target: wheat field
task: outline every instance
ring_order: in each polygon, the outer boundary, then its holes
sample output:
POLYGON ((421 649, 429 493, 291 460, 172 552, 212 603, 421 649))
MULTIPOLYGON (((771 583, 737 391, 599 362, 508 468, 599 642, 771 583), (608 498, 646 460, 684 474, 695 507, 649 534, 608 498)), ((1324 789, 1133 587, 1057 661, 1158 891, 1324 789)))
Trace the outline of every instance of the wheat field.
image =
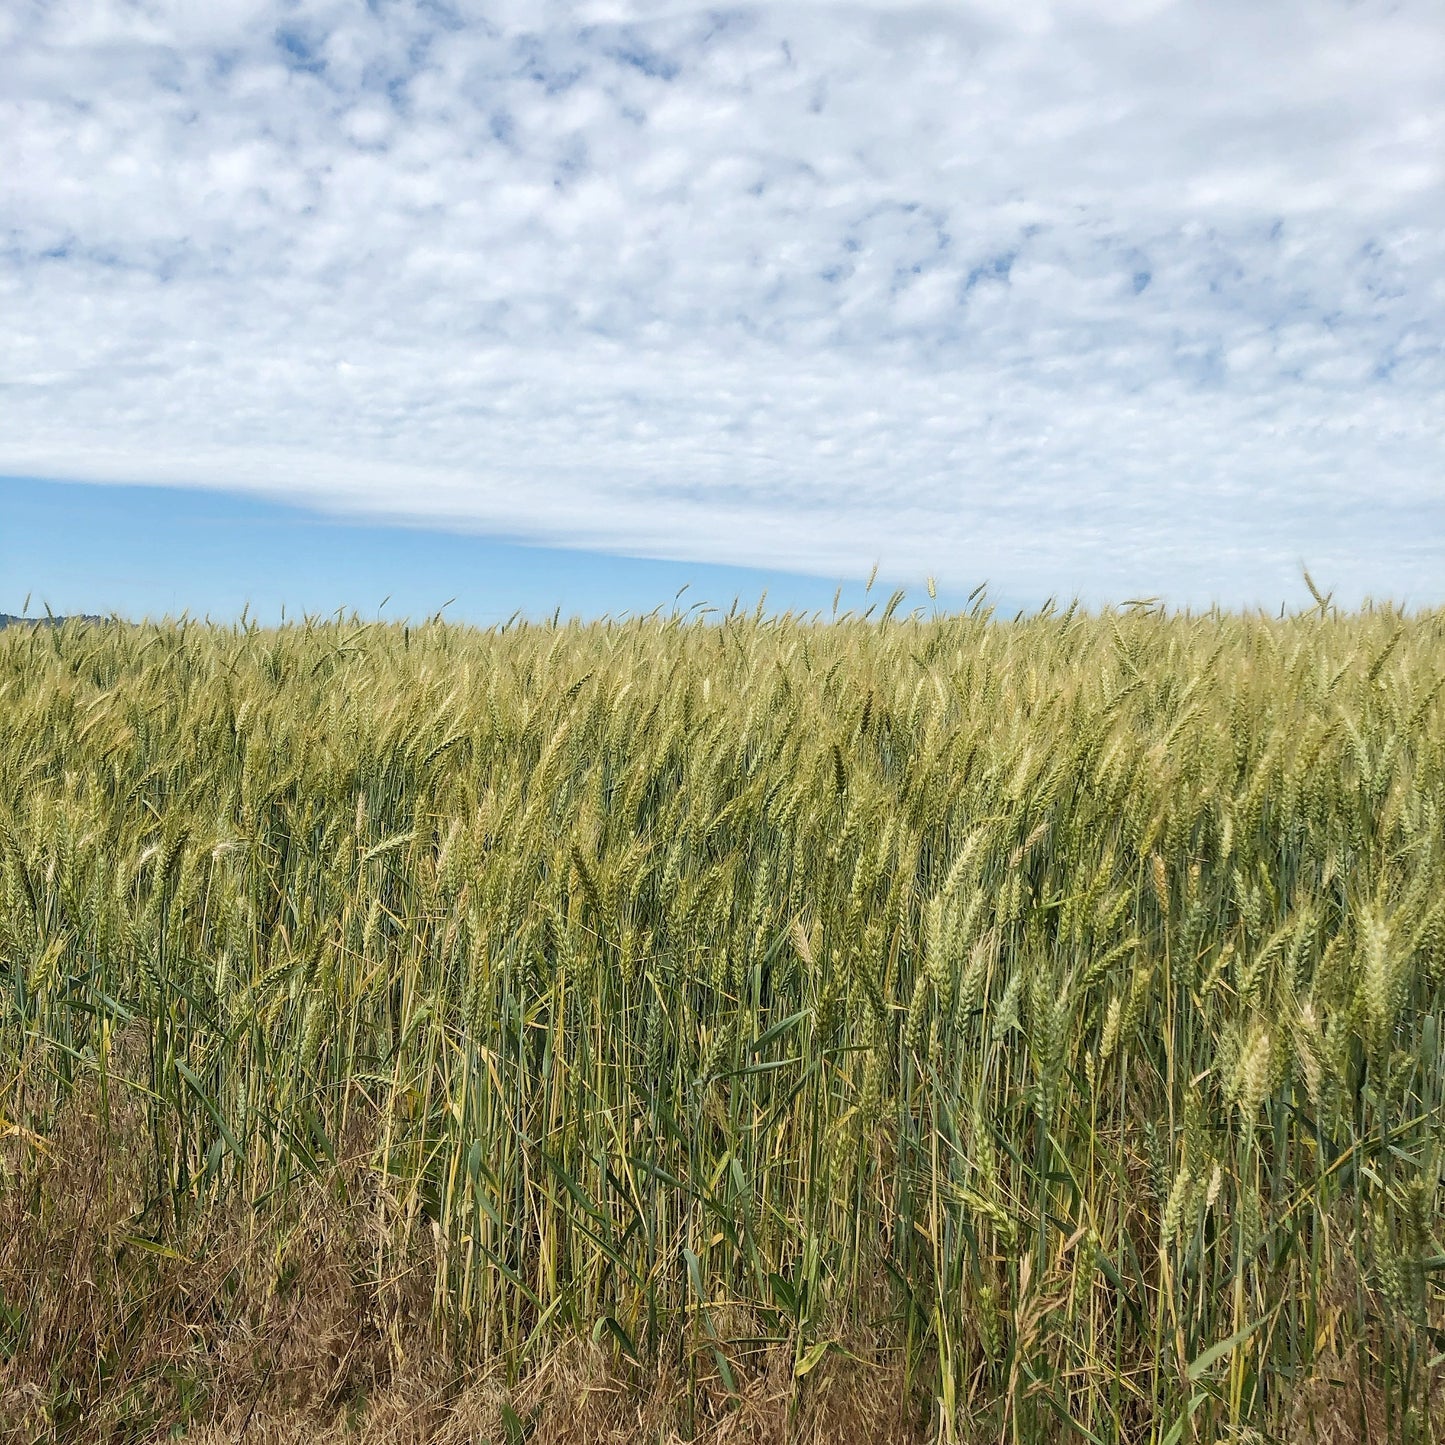
POLYGON ((1148 609, 904 617, 896 600, 878 617, 663 616, 583 625, 77 625, 0 632, 0 1439, 466 1440, 1425 1441, 1442 1428, 1441 1009, 1445 983, 1445 612, 1169 615, 1148 609))

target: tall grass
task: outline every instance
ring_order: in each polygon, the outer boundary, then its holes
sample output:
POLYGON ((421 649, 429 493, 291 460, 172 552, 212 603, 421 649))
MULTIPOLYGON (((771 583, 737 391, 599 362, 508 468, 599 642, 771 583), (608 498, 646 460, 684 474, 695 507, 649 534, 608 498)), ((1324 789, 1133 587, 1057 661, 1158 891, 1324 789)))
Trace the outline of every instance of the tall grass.
MULTIPOLYGON (((902 1371, 917 1430, 943 1439, 1201 1441, 1229 1438, 1435 1438, 1445 1321, 1439 1286, 1445 889, 1445 613, 1335 612, 1285 617, 1119 613, 833 622, 738 617, 496 629, 326 624, 281 629, 91 625, 0 633, 0 1176, 15 1240, 57 1201, 42 1187, 78 1110, 125 1148, 86 1188, 127 1191, 98 1246, 112 1280, 177 1257, 198 1268, 198 1220, 267 1234, 276 1261, 318 1190, 394 1352, 402 1293, 440 1358, 498 1368, 516 1383, 567 1340, 592 1339, 622 1378, 671 1360, 690 1429, 782 1351, 799 1401, 856 1358, 902 1371)), ((96 1403, 125 1353, 125 1328, 82 1359, 42 1322, 61 1273, 0 1244, 0 1397, 42 1379, 57 1434, 96 1403)), ((171 1371, 198 1375, 230 1297, 220 1284, 171 1371)))

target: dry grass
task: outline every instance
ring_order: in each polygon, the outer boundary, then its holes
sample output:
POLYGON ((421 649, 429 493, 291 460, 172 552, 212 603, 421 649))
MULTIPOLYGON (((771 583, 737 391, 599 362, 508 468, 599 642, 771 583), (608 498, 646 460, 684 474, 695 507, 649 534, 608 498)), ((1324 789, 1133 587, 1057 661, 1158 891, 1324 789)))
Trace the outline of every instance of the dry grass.
MULTIPOLYGON (((510 1385, 498 1362, 461 1362, 440 1352, 425 1319, 431 1260, 418 1260, 408 1289, 398 1280, 380 1301, 356 1248, 356 1217, 317 1192, 266 1228, 234 1210, 217 1210, 194 1222, 163 1254, 127 1252, 143 1187, 133 1112, 102 1135, 95 1117, 72 1104, 38 1167, 25 1171, 27 1188, 8 1191, 1 1216, 0 1283, 7 1299, 22 1302, 30 1324, 25 1347, 7 1361, 0 1398, 0 1442, 160 1440, 179 1430, 202 1445, 284 1442, 365 1445, 466 1445, 527 1439, 537 1445, 618 1445, 689 1440, 706 1445, 825 1445, 860 1440, 906 1445, 927 1439, 927 1394, 908 1390, 893 1352, 871 1361, 862 1342, 829 1360, 803 1394, 795 1386, 792 1351, 780 1344, 731 1352, 732 1383, 725 1385, 709 1352, 698 1353, 686 1370, 674 1359, 624 1368, 611 1351, 588 1339, 561 1343, 510 1385)), ((756 1320, 727 1321, 729 1335, 757 1334, 756 1320)))

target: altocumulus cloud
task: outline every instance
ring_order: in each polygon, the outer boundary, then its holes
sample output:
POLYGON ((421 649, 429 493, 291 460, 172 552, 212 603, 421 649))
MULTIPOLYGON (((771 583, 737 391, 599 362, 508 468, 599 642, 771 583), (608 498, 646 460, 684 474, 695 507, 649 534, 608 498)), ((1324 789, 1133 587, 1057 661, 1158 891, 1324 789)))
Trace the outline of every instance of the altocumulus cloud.
POLYGON ((1445 13, 1435 0, 1077 0, 877 1, 702 6, 670 0, 300 3, 290 0, 11 0, 0 6, 0 472, 248 488, 320 505, 642 554, 803 568, 994 581, 1018 592, 1155 590, 1178 600, 1274 600, 1296 590, 1301 559, 1348 594, 1445 597, 1445 13))

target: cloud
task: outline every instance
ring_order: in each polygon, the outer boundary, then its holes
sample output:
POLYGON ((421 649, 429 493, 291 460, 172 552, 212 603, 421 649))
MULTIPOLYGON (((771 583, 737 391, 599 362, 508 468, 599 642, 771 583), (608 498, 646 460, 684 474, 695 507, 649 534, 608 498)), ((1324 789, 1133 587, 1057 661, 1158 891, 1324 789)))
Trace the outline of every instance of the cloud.
POLYGON ((760 4, 726 8, 632 0, 298 4, 285 0, 32 0, 0 10, 0 471, 240 487, 347 509, 636 553, 800 568, 995 581, 1017 591, 1255 601, 1297 592, 1300 559, 1344 594, 1445 598, 1445 253, 1445 19, 1433 4, 1330 0, 1060 0, 760 4))

